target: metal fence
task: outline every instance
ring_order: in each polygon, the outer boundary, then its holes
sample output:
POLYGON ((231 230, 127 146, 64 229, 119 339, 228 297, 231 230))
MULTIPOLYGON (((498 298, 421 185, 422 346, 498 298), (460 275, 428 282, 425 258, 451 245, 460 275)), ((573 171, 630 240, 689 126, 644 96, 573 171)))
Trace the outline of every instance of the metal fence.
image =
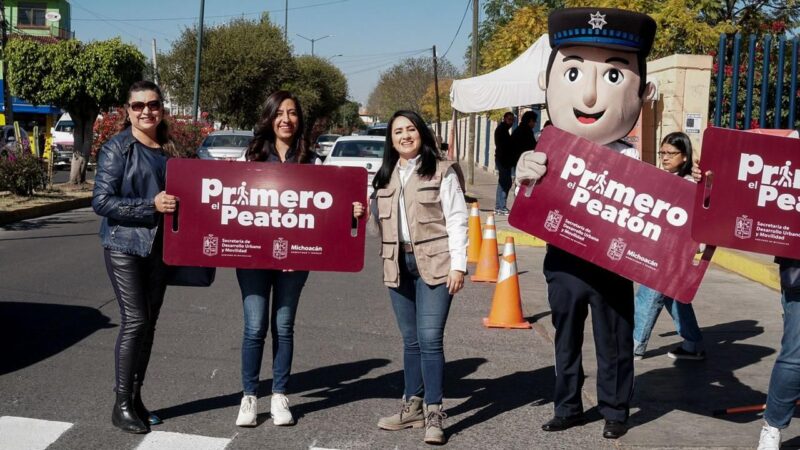
POLYGON ((711 107, 714 112, 714 126, 739 129, 762 128, 783 128, 796 129, 800 126, 797 97, 798 42, 800 38, 794 37, 765 35, 760 40, 754 34, 746 38, 737 33, 731 40, 723 33, 720 37, 714 68, 716 75, 711 107))

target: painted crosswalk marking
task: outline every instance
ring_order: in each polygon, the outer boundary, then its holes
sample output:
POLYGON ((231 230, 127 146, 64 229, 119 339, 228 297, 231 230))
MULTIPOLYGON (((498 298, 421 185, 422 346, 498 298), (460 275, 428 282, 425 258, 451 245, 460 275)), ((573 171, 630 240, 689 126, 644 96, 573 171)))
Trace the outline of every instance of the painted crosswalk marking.
POLYGON ((223 450, 231 441, 231 439, 209 437, 197 435, 192 435, 180 433, 154 431, 147 434, 139 446, 136 447, 137 450, 162 450, 166 449, 173 450, 223 450))
POLYGON ((0 419, 0 450, 44 450, 72 426, 71 423, 7 416, 2 416, 0 419))

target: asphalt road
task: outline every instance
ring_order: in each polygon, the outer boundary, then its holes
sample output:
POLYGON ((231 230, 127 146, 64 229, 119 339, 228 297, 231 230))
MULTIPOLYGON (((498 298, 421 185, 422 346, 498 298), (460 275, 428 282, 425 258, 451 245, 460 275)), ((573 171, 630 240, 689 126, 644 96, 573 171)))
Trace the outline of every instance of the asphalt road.
MULTIPOLYGON (((53 183, 65 183, 69 180, 70 170, 68 166, 67 168, 59 169, 54 168, 53 173, 53 183)), ((95 171, 93 170, 87 170, 86 176, 87 180, 94 180, 95 171)))
MULTIPOLYGON (((147 405, 166 420, 147 437, 119 433, 109 422, 113 398, 113 350, 119 322, 118 309, 104 267, 97 232, 99 221, 89 208, 0 227, 0 337, 3 341, 0 362, 0 449, 13 447, 14 430, 25 438, 44 440, 52 449, 165 448, 259 448, 282 449, 334 448, 424 448, 421 429, 386 432, 375 427, 378 417, 396 412, 402 392, 402 345, 381 276, 375 238, 368 239, 365 269, 356 274, 312 273, 302 296, 295 331, 295 353, 289 395, 297 426, 275 428, 269 418, 270 354, 265 355, 258 426, 249 430, 234 426, 241 394, 240 374, 241 302, 233 270, 221 269, 211 288, 169 288, 161 316, 144 395, 147 405), (63 422, 64 432, 48 442, 52 421, 63 422), (9 417, 34 419, 17 423, 9 417)), ((555 434, 541 431, 539 426, 552 416, 552 346, 545 334, 534 330, 487 330, 479 324, 489 311, 493 286, 470 283, 454 302, 446 330, 445 424, 450 448, 614 448, 611 442, 601 438, 602 422, 596 412, 590 425, 555 434)), ((518 248, 519 260, 531 261, 522 275, 528 294, 545 298, 540 268, 542 249, 518 248)), ((532 321, 547 317, 547 311, 525 310, 532 321)))

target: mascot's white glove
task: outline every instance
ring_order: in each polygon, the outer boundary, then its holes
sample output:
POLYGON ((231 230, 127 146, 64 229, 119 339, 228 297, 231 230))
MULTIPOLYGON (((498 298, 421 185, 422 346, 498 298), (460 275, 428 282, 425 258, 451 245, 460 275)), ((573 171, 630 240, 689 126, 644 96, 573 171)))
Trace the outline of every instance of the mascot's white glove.
POLYGON ((533 151, 526 151, 521 155, 516 167, 516 180, 517 184, 533 184, 546 174, 547 168, 546 166, 547 158, 545 153, 533 151))

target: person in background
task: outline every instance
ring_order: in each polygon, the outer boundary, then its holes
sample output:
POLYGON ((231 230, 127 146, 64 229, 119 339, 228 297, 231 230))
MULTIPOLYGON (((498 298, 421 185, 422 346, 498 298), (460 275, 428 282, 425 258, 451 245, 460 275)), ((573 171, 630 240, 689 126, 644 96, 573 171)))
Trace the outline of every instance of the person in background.
MULTIPOLYGON (((252 427, 257 425, 257 400, 260 374, 266 334, 271 324, 272 352, 272 391, 270 413, 274 425, 281 426, 292 425, 296 422, 290 411, 287 390, 293 356, 293 337, 294 323, 301 293, 309 274, 309 271, 249 269, 236 268, 236 274, 243 302, 244 322, 241 356, 241 372, 243 387, 243 396, 236 421, 237 426, 252 427)), ((246 151, 246 158, 249 163, 302 164, 321 164, 319 157, 308 148, 304 135, 304 120, 302 108, 296 96, 287 91, 276 91, 267 98, 252 139, 246 151)), ((354 202, 354 214, 357 218, 363 215, 364 205, 359 202, 354 202)))
POLYGON ((376 205, 373 210, 377 216, 382 243, 383 275, 403 340, 404 354, 404 391, 402 407, 397 414, 379 419, 378 427, 386 430, 425 427, 424 443, 444 445, 443 419, 447 417, 442 408, 444 368, 443 334, 453 295, 462 289, 466 270, 467 207, 453 166, 456 162, 442 160, 433 137, 420 115, 411 111, 397 111, 389 121, 383 163, 373 181, 376 205))
POLYGON ((512 185, 512 178, 515 170, 516 160, 511 143, 511 138, 510 131, 514 121, 515 117, 512 112, 506 112, 494 131, 495 153, 495 163, 498 173, 498 183, 496 193, 495 214, 500 215, 508 215, 507 201, 508 193, 512 185))
POLYGON ((162 260, 163 215, 175 213, 176 198, 165 193, 165 176, 167 159, 178 155, 171 141, 167 124, 163 119, 163 97, 158 86, 148 81, 139 81, 130 86, 125 107, 126 116, 123 130, 102 146, 99 155, 92 202, 94 212, 103 217, 100 230, 106 268, 120 309, 121 322, 115 348, 115 385, 116 399, 112 412, 112 424, 128 433, 147 433, 152 425, 158 424, 162 421, 146 409, 142 401, 141 391, 152 350, 156 325, 166 290, 165 266, 162 260))
MULTIPOLYGON (((643 358, 653 328, 662 309, 666 307, 673 320, 678 334, 683 338, 683 342, 667 354, 670 358, 679 359, 701 360, 705 358, 705 353, 702 334, 698 325, 692 305, 679 302, 641 284, 636 294, 634 304, 634 328, 633 332, 634 346, 634 359, 639 361, 643 358)), ((681 132, 673 132, 663 138, 658 156, 661 160, 662 168, 667 171, 693 182, 692 171, 693 162, 692 157, 692 145, 688 136, 681 132)))
POLYGON ((516 175, 516 167, 522 153, 534 150, 536 146, 536 139, 533 131, 536 125, 538 115, 535 111, 530 110, 523 113, 518 127, 512 132, 510 140, 511 146, 511 159, 509 160, 514 168, 514 172, 511 173, 512 177, 516 175))

